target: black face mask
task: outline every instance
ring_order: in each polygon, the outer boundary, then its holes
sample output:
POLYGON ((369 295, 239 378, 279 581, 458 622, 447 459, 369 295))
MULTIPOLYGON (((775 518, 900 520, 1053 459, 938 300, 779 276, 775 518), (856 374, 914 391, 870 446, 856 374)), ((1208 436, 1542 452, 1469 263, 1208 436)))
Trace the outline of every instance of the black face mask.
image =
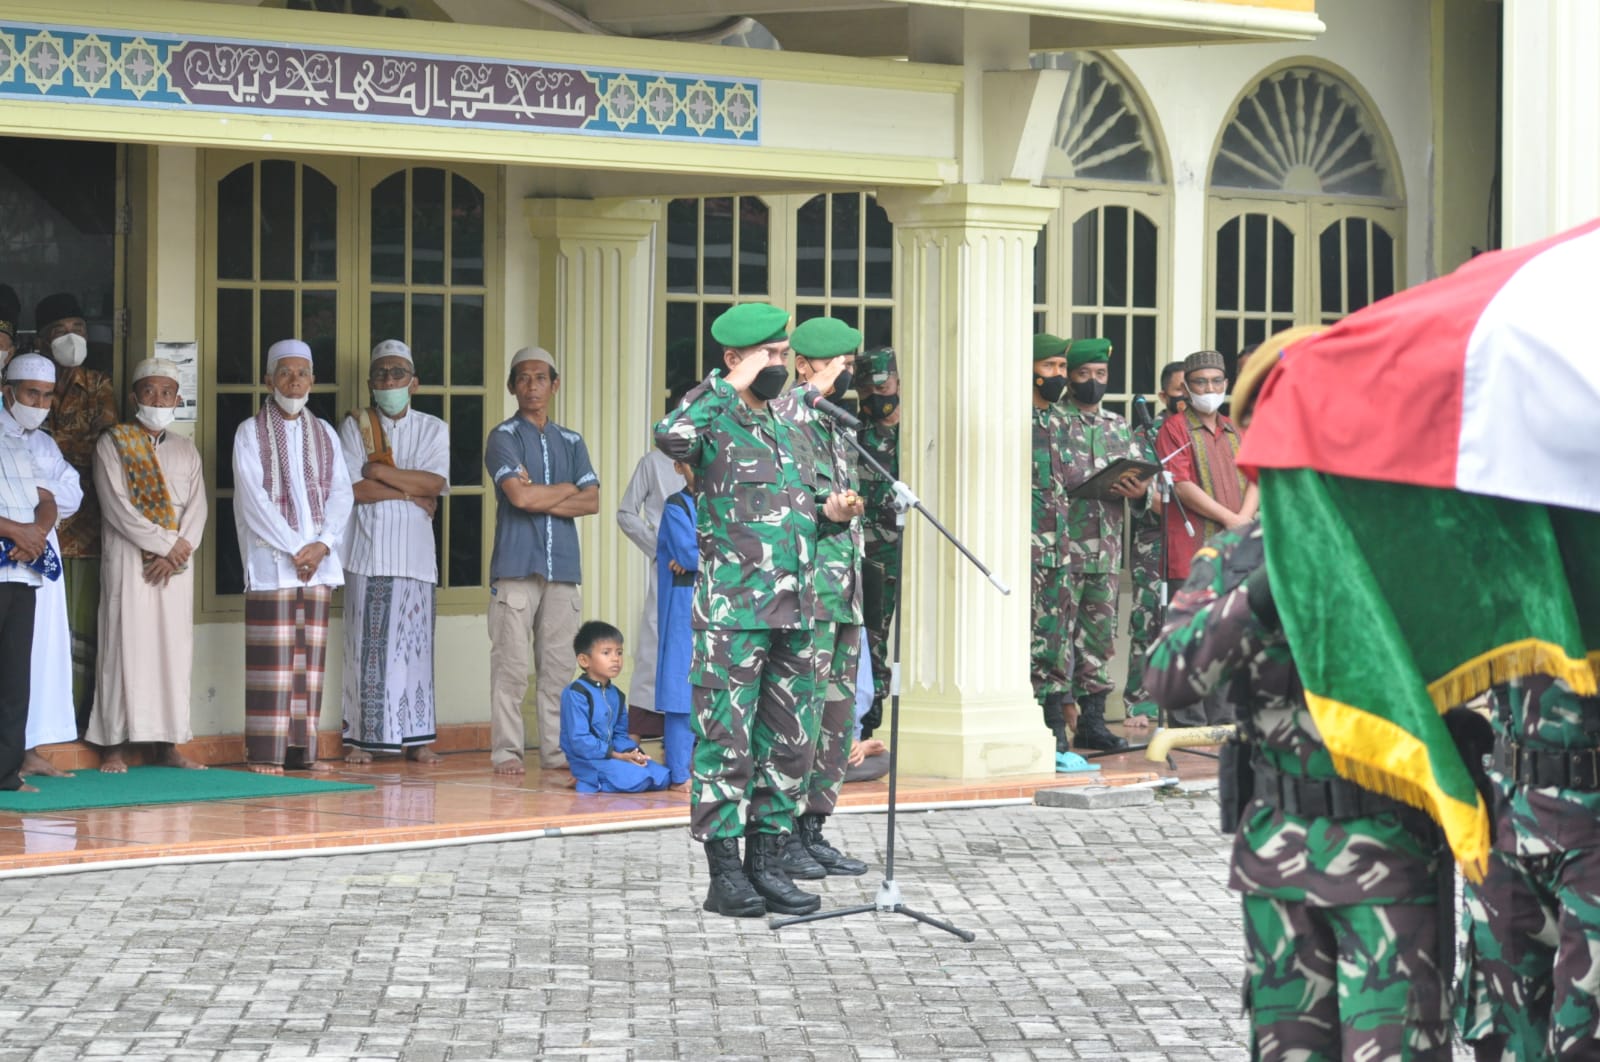
POLYGON ((889 395, 873 394, 864 398, 861 403, 862 412, 868 417, 877 421, 881 421, 892 415, 899 406, 900 400, 899 395, 889 395))
POLYGON ((1072 396, 1075 401, 1086 406, 1092 406, 1098 403, 1104 394, 1107 386, 1105 382, 1091 379, 1072 383, 1072 396))
POLYGON ((853 373, 848 369, 840 372, 832 386, 830 394, 835 397, 842 397, 848 392, 853 381, 853 373))
POLYGON ((749 386, 750 392, 762 401, 772 401, 782 394, 789 381, 789 370, 783 365, 773 365, 760 371, 749 386))
POLYGON ((1171 415, 1175 416, 1180 414, 1188 407, 1185 398, 1168 396, 1165 401, 1166 410, 1171 415))
POLYGON ((1034 381, 1036 391, 1042 399, 1049 403, 1057 402, 1065 391, 1068 381, 1065 376, 1040 377, 1036 376, 1034 381))

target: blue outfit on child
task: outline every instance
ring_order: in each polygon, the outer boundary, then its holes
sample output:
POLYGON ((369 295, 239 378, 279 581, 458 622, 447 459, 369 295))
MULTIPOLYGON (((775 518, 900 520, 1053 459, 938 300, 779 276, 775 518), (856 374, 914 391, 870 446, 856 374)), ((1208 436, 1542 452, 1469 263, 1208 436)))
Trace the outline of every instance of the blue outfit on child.
POLYGON ((693 648, 691 613, 699 557, 696 504, 691 490, 685 489, 667 498, 657 536, 658 640, 655 707, 663 714, 664 757, 673 785, 689 780, 695 737, 692 721, 692 687, 688 678, 693 648), (674 561, 685 570, 683 575, 673 572, 667 562, 674 561))
POLYGON ((600 685, 582 675, 567 687, 562 696, 560 745, 580 792, 641 792, 665 788, 668 783, 668 769, 653 761, 641 765, 609 757, 612 751, 626 752, 639 747, 627 732, 628 716, 625 695, 612 684, 600 685))

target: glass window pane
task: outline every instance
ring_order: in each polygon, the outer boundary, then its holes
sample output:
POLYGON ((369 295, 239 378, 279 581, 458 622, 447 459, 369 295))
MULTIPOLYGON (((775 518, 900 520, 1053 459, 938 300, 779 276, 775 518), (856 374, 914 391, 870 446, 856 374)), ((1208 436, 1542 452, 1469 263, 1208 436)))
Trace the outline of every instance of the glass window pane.
POLYGON ((337 189, 331 181, 309 166, 302 169, 302 228, 301 241, 302 279, 308 281, 336 281, 338 245, 337 212, 337 189))
MULTIPOLYGON (((232 466, 232 456, 234 437, 239 425, 255 413, 257 396, 253 394, 226 393, 217 395, 217 459, 216 478, 218 490, 231 490, 234 485, 232 466)), ((231 545, 237 545, 232 540, 223 539, 231 545)))
MULTIPOLYGON (((456 387, 484 385, 484 300, 482 296, 453 296, 451 300, 450 349, 450 385, 456 387)), ((424 380, 429 383, 442 381, 424 380)))
POLYGON ((243 594, 244 584, 241 553, 239 549, 232 497, 224 496, 213 499, 214 547, 211 551, 213 559, 216 591, 219 595, 243 594))
POLYGON ((484 415, 484 397, 475 395, 452 395, 450 401, 450 483, 464 486, 482 484, 484 477, 482 461, 485 436, 484 415))
POLYGON ((1239 241, 1240 220, 1235 218, 1222 225, 1216 235, 1215 309, 1235 312, 1239 307, 1238 275, 1240 246, 1239 241))
POLYGON ((1071 318, 1072 322, 1070 333, 1070 338, 1082 338, 1100 336, 1098 315, 1094 313, 1074 313, 1071 318))
POLYGON ((1272 262, 1273 276, 1273 299, 1272 308, 1274 312, 1293 313, 1295 296, 1295 240, 1292 230, 1282 222, 1274 221, 1272 262))
POLYGON ((1346 312, 1354 312, 1366 306, 1369 301, 1368 248, 1368 225, 1363 219, 1346 219, 1346 271, 1349 300, 1346 312))
POLYGON ((485 284, 485 217, 483 192, 472 182, 458 175, 452 175, 451 186, 451 284, 477 286, 485 284))
POLYGON ((795 327, 804 322, 815 318, 819 318, 827 315, 826 307, 822 304, 808 303, 796 306, 793 321, 795 327))
POLYGON ((824 296, 825 292, 826 196, 818 195, 805 203, 797 210, 796 229, 796 294, 803 296, 824 296))
POLYGON ((301 321, 298 336, 312 348, 314 369, 319 383, 335 383, 338 376, 338 343, 337 292, 332 290, 306 290, 301 293, 301 321))
POLYGON ((769 289, 769 211, 765 203, 753 196, 738 197, 739 221, 739 294, 746 296, 767 294, 769 289))
POLYGON ((682 198, 672 200, 669 204, 667 214, 667 291, 681 293, 697 293, 696 275, 699 203, 696 199, 682 198))
POLYGON ((1323 230, 1319 237, 1320 309, 1321 313, 1344 313, 1341 288, 1342 270, 1341 253, 1342 245, 1339 235, 1340 223, 1334 223, 1323 230))
POLYGON ((296 165, 286 160, 265 160, 260 165, 261 180, 260 197, 260 279, 290 281, 296 279, 296 165))
POLYGON ((1158 246, 1157 229, 1154 223, 1143 214, 1135 213, 1133 233, 1133 306, 1152 309, 1157 307, 1158 246))
POLYGON ((1046 332, 1046 315, 1041 312, 1037 312, 1032 315, 1033 325, 1032 325, 1034 334, 1040 334, 1046 332))
POLYGON ((326 390, 324 391, 314 391, 309 395, 306 408, 310 412, 333 425, 337 426, 342 415, 339 410, 339 398, 336 391, 326 390))
POLYGON ((1393 239, 1383 227, 1373 224, 1372 229, 1373 263, 1373 296, 1375 300, 1387 297, 1395 293, 1395 251, 1393 239))
POLYGON ((264 358, 266 350, 274 343, 284 338, 296 338, 299 324, 295 304, 295 292, 291 290, 264 290, 259 293, 259 305, 260 311, 258 337, 258 349, 264 358))
POLYGON ((1100 335, 1111 341, 1113 350, 1108 367, 1108 392, 1114 394, 1127 392, 1127 355, 1128 317, 1120 314, 1107 314, 1102 319, 1100 335))
POLYGON ((729 197, 715 197, 704 200, 703 292, 726 294, 733 292, 733 199, 729 197))
POLYGON ((254 165, 246 164, 234 170, 217 184, 217 270, 219 279, 254 279, 254 165))
POLYGON ((1264 214, 1245 215, 1243 252, 1244 260, 1244 310, 1254 312, 1266 310, 1268 276, 1267 247, 1267 225, 1269 220, 1264 214))
POLYGON ((1099 278, 1100 217, 1098 211, 1090 211, 1077 219, 1073 225, 1071 254, 1072 270, 1072 303, 1077 306, 1093 306, 1098 304, 1099 278))
POLYGON ((431 383, 443 381, 444 307, 444 296, 436 294, 413 294, 411 298, 411 327, 409 344, 412 350, 414 367, 420 379, 431 383))
POLYGON ((1216 323, 1215 349, 1224 354, 1225 358, 1230 358, 1239 350, 1238 337, 1238 321, 1231 318, 1219 318, 1216 323))
POLYGON ((702 316, 699 326, 701 330, 701 368, 697 378, 702 379, 714 369, 721 369, 725 367, 723 348, 710 333, 710 327, 719 315, 731 308, 731 304, 723 302, 709 302, 704 304, 702 316))
POLYGON ((1132 318, 1132 333, 1130 341, 1130 358, 1132 370, 1132 394, 1153 394, 1157 391, 1156 368, 1156 322, 1155 316, 1141 315, 1132 318))
POLYGON ((1045 225, 1037 235, 1034 248, 1034 270, 1032 302, 1036 305, 1042 305, 1048 302, 1048 270, 1049 226, 1045 225))
POLYGON ((374 283, 405 284, 406 172, 400 171, 376 185, 371 198, 370 266, 371 278, 374 283))
POLYGON ((831 254, 831 287, 833 296, 851 298, 859 295, 861 285, 860 276, 861 266, 860 193, 838 193, 832 195, 831 254))
POLYGON ((690 302, 668 302, 666 308, 665 379, 669 391, 700 379, 698 360, 698 343, 697 304, 690 302))
POLYGON ((893 227, 886 213, 873 196, 867 196, 866 201, 866 260, 865 295, 871 298, 892 298, 894 253, 893 227))
POLYGON ((411 404, 413 408, 421 412, 428 413, 443 419, 445 415, 444 410, 445 396, 441 393, 432 393, 420 392, 412 396, 411 404))
POLYGON ((393 338, 404 339, 407 334, 406 309, 406 298, 403 292, 373 292, 370 301, 370 337, 373 345, 384 339, 393 338))
POLYGON ((852 305, 835 305, 830 312, 831 316, 848 324, 852 327, 856 327, 859 322, 859 307, 852 305))
POLYGON ((217 345, 216 358, 218 383, 246 384, 255 382, 259 377, 255 367, 254 318, 254 293, 248 289, 218 288, 216 295, 217 331, 217 345))
POLYGON ((450 551, 446 570, 447 584, 452 587, 477 586, 482 584, 482 565, 483 495, 460 495, 449 499, 450 551))
POLYGON ((864 341, 864 349, 870 350, 893 346, 893 309, 889 307, 870 307, 865 310, 864 341))
POLYGON ((1105 208, 1104 267, 1104 292, 1102 305, 1122 307, 1130 304, 1127 278, 1129 250, 1128 208, 1112 206, 1105 208))
MULTIPOLYGON (((1259 344, 1267 338, 1267 320, 1259 318, 1245 320, 1243 324, 1242 343, 1239 349, 1259 344)), ((1237 351, 1230 351, 1228 373, 1230 379, 1234 376, 1232 355, 1236 355, 1237 351)))
POLYGON ((432 167, 419 167, 412 171, 412 207, 411 211, 412 267, 411 282, 415 284, 442 284, 444 280, 444 237, 445 233, 444 170, 432 167))

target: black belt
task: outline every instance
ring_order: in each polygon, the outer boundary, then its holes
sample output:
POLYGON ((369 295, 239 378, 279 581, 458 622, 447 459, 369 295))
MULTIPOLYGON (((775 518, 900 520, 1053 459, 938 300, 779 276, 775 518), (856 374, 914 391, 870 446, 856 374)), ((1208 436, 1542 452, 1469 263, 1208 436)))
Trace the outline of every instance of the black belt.
POLYGON ((1425 814, 1400 802, 1362 787, 1345 779, 1320 779, 1289 774, 1259 760, 1254 763, 1254 797, 1283 812, 1301 817, 1343 820, 1386 814, 1396 815, 1411 832, 1426 836, 1433 828, 1431 821, 1425 814))
POLYGON ((1547 748, 1523 744, 1503 738, 1497 740, 1494 752, 1494 768, 1512 783, 1529 787, 1554 787, 1578 790, 1600 790, 1600 748, 1574 749, 1547 748))

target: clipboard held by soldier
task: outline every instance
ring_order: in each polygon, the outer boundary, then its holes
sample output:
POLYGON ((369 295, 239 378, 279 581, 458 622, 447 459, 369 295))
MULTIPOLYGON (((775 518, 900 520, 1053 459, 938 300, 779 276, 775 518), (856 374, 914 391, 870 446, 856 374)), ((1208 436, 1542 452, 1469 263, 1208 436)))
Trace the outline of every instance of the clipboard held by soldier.
POLYGON ((1112 488, 1126 478, 1142 480, 1148 479, 1160 471, 1160 466, 1154 462, 1125 457, 1117 459, 1075 488, 1066 491, 1067 496, 1073 499, 1108 500, 1118 497, 1112 493, 1112 488))

